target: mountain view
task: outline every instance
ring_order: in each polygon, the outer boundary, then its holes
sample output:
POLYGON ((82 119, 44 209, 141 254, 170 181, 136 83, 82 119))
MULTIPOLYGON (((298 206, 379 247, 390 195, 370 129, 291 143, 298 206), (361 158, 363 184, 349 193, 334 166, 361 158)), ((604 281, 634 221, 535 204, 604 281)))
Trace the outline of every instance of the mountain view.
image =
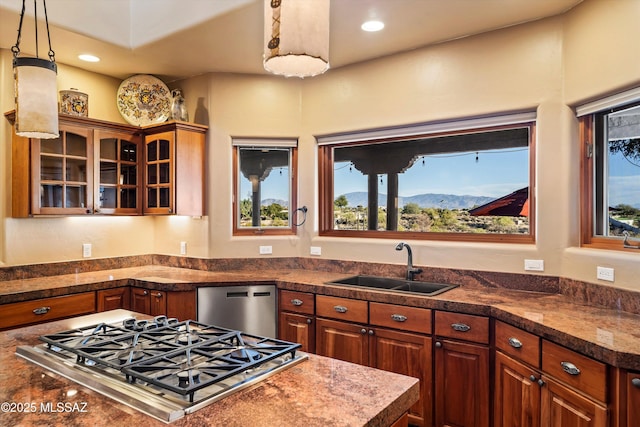
MULTIPOLYGON (((399 209, 412 202, 422 208, 468 209, 485 204, 495 199, 494 197, 445 194, 429 193, 405 197, 399 197, 399 209)), ((345 194, 348 201, 348 207, 367 206, 368 202, 367 192, 354 192, 345 194)), ((378 205, 382 207, 386 206, 386 194, 379 194, 378 199, 378 205)))

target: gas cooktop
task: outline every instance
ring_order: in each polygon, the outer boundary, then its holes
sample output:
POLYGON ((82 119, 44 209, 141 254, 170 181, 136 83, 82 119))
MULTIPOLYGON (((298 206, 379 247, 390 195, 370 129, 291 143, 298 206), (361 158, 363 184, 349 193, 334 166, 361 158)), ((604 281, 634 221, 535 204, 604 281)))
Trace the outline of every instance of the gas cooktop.
POLYGON ((20 346, 16 352, 19 356, 166 422, 171 422, 306 359, 307 355, 295 353, 301 345, 272 338, 259 336, 193 321, 180 321, 159 316, 152 321, 129 318, 120 323, 112 324, 103 323, 41 336, 44 343, 34 347, 20 346))

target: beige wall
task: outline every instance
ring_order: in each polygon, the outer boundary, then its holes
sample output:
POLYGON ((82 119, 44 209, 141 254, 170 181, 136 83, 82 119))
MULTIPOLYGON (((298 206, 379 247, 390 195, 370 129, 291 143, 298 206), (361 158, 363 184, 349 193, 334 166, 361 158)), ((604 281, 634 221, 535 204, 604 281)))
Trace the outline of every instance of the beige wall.
MULTIPOLYGON (((207 216, 200 218, 111 218, 53 219, 4 219, 5 253, 2 258, 8 265, 79 258, 81 243, 88 239, 95 241, 94 254, 100 256, 153 253, 178 254, 180 241, 188 241, 188 255, 198 257, 258 257, 259 245, 273 245, 273 256, 309 256, 309 246, 321 246, 323 258, 380 262, 405 263, 405 254, 392 250, 396 242, 387 240, 324 238, 317 235, 317 153, 314 135, 523 110, 537 111, 537 243, 526 245, 411 241, 416 265, 513 272, 523 272, 524 258, 544 259, 546 275, 556 275, 609 285, 595 279, 596 264, 615 268, 616 280, 613 286, 640 290, 637 279, 640 254, 578 248, 579 162, 576 120, 572 108, 575 104, 639 84, 640 57, 634 53, 640 30, 636 23, 640 5, 636 0, 587 0, 566 15, 476 36, 328 72, 322 76, 303 80, 266 76, 211 74, 176 83, 175 87, 182 87, 192 121, 199 100, 208 113, 205 117, 210 129, 207 138, 207 216), (232 136, 299 136, 299 205, 309 207, 307 220, 296 236, 239 238, 232 236, 232 136), (69 246, 69 251, 32 250, 33 246, 58 240, 69 246), (63 231, 53 233, 47 230, 56 227, 63 231), (119 239, 106 238, 114 233, 119 239)), ((73 86, 106 99, 114 99, 119 82, 66 67, 59 74, 60 89, 73 86)), ((90 116, 120 121, 114 106, 90 104, 90 116)), ((12 87, 5 61, 0 70, 3 89, 12 87)), ((0 194, 2 203, 7 203, 7 174, 3 170, 0 194)), ((4 143, 0 152, 2 164, 7 165, 7 149, 4 143)), ((3 90, 1 101, 4 110, 12 109, 3 90)), ((4 142, 9 134, 5 126, 1 129, 4 142)))

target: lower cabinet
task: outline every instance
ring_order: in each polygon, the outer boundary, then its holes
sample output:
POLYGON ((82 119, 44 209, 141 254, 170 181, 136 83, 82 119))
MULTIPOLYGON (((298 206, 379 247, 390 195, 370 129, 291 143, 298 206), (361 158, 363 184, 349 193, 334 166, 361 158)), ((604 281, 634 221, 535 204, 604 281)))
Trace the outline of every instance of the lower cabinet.
POLYGON ((51 321, 74 316, 92 313, 96 311, 96 296, 94 291, 82 293, 13 303, 1 305, 0 314, 0 330, 51 321))
POLYGON ((154 316, 164 315, 175 318, 181 321, 196 319, 196 296, 195 291, 186 291, 182 292, 174 291, 162 291, 131 287, 131 310, 137 312, 148 314, 154 316))
POLYGON ((316 303, 317 316, 316 321, 316 349, 318 354, 414 377, 420 379, 420 399, 410 410, 408 416, 410 425, 425 426, 432 426, 432 358, 431 336, 426 335, 431 333, 431 310, 390 304, 368 303, 364 301, 322 296, 317 296, 316 303), (424 333, 411 333, 412 330, 424 333), (349 321, 333 320, 337 318, 349 321), (403 330, 396 330, 391 327, 403 330))
POLYGON ((606 376, 606 366, 558 345, 545 341, 527 332, 498 321, 495 334, 496 356, 494 404, 494 426, 499 427, 534 427, 561 426, 608 427, 606 376))
POLYGON ((315 315, 315 298, 314 294, 302 292, 297 292, 285 290, 280 290, 278 293, 280 311, 278 317, 278 337, 283 340, 301 344, 301 351, 311 353, 315 353, 316 336, 315 315))
POLYGON ((620 427, 633 427, 640 423, 640 372, 625 371, 622 377, 622 381, 625 399, 625 409, 621 415, 620 413, 621 418, 620 427))
POLYGON ((117 309, 128 309, 130 306, 130 287, 119 287, 121 288, 116 288, 96 291, 96 301, 97 311, 100 312, 117 309))
POLYGON ((437 311, 435 315, 435 368, 434 372, 435 392, 435 426, 490 427, 490 395, 489 322, 487 317, 437 311))

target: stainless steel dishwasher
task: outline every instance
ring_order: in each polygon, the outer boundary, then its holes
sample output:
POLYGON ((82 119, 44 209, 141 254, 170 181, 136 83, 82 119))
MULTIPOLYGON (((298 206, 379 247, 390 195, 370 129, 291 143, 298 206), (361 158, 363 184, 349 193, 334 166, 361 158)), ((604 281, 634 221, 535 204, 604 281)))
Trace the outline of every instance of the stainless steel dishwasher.
POLYGON ((227 287, 204 287, 198 288, 197 297, 197 322, 219 326, 258 335, 276 338, 277 330, 276 285, 240 285, 227 287))

